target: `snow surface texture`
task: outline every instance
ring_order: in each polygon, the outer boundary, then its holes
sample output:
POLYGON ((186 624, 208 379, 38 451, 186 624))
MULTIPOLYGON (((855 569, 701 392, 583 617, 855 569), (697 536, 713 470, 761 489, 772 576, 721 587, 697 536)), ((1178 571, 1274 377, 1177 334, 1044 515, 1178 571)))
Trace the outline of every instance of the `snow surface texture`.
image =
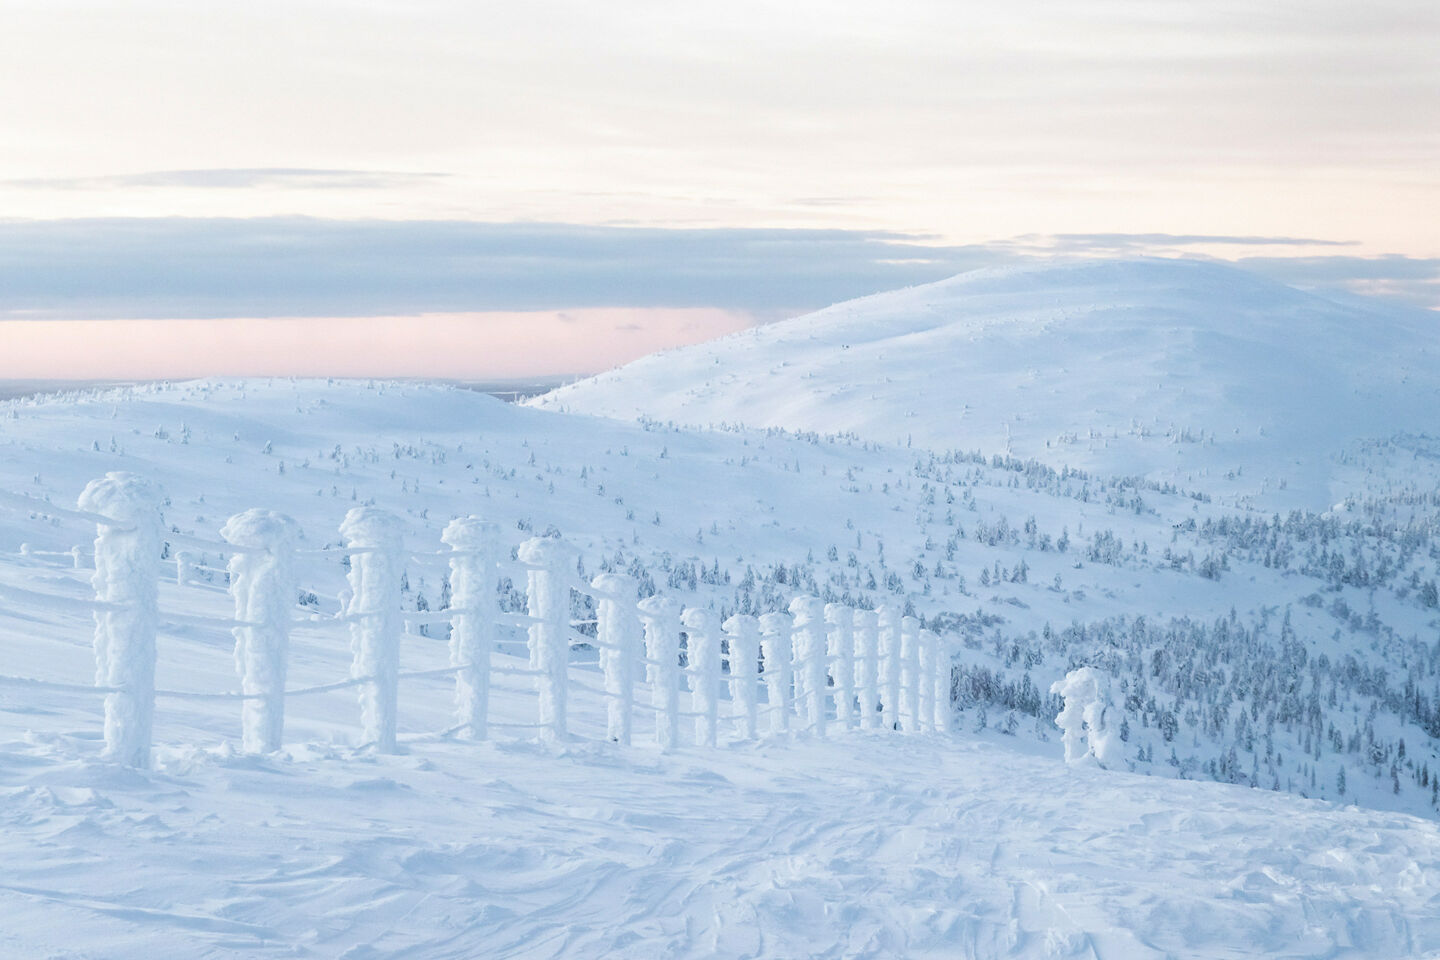
MULTIPOLYGON (((0 952, 4 956, 799 956, 1429 956, 1440 950, 1440 841, 1431 818, 1436 614, 1430 603, 1439 447, 1420 437, 1365 447, 1344 464, 1357 486, 1378 492, 1323 515, 1284 519, 1169 491, 990 460, 936 458, 907 448, 768 433, 694 433, 508 407, 469 393, 413 385, 195 383, 0 405, 0 646, 7 673, 54 681, 51 687, 0 686, 0 952), (645 710, 632 748, 610 743, 604 698, 575 686, 567 744, 501 729, 480 745, 436 734, 454 725, 451 678, 401 681, 396 756, 364 747, 351 689, 291 700, 280 753, 245 757, 237 701, 161 700, 153 770, 130 772, 102 759, 100 701, 92 689, 89 564, 95 524, 69 521, 9 492, 66 504, 91 479, 113 470, 166 479, 166 525, 212 540, 225 518, 257 505, 298 519, 306 553, 333 546, 347 510, 368 503, 397 517, 407 551, 398 600, 407 612, 455 606, 441 534, 452 519, 477 514, 502 527, 506 547, 553 526, 578 548, 566 576, 618 570, 691 606, 744 611, 784 626, 796 593, 892 609, 882 628, 895 669, 869 682, 901 684, 900 618, 911 613, 953 643, 960 683, 954 736, 834 731, 823 743, 796 724, 786 738, 694 748, 687 730, 660 754, 645 710), (1051 684, 1082 663, 1104 668, 1131 733, 1121 766, 1064 765, 1051 684)), ((186 586, 159 582, 161 688, 217 691, 235 688, 231 630, 173 617, 231 618, 223 558, 199 551, 186 559, 186 586)), ((349 667, 343 629, 300 626, 290 636, 292 685, 330 684, 349 667)), ((301 606, 331 617, 349 581, 336 555, 303 563, 301 606)), ((530 678, 495 672, 491 715, 533 721, 538 700, 530 678)), ((399 633, 404 670, 436 670, 452 663, 445 635, 399 633)), ((519 628, 506 631, 498 666, 524 668, 519 628)), ((767 662, 790 664, 788 638, 764 637, 767 662)), ((527 603, 518 581, 498 598, 517 615, 527 603)), ((855 635, 862 664, 872 628, 859 615, 855 635)), ((662 637, 675 664, 679 607, 662 637)), ((667 703, 640 684, 636 701, 667 703)))
POLYGON ((729 423, 847 435, 917 447, 1002 452, 1110 474, 1143 476, 1280 506, 1322 509, 1339 500, 1332 457, 1350 440, 1433 428, 1440 399, 1440 335, 1431 313, 1351 298, 1342 304, 1222 265, 1192 260, 1072 261, 973 271, 941 282, 857 299, 809 315, 652 356, 527 401, 547 409, 712 426, 729 423))

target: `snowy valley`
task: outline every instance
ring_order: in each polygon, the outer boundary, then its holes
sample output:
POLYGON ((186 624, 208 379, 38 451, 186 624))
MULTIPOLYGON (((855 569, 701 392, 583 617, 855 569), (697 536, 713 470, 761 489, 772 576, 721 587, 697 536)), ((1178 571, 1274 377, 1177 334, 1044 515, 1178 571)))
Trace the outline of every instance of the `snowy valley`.
MULTIPOLYGON (((11 956, 139 956, 175 948, 190 956, 1426 956, 1440 944, 1440 450, 1434 319, 1382 304, 1339 303, 1208 263, 1142 260, 988 271, 854 302, 636 363, 515 406, 459 388, 382 382, 215 380, 24 397, 0 401, 0 676, 0 856, 12 866, 0 888, 0 950, 11 956), (404 546, 402 669, 416 675, 449 668, 452 584, 442 536, 453 519, 473 514, 497 525, 504 554, 493 601, 509 615, 532 609, 514 549, 535 536, 569 544, 578 582, 609 572, 634 577, 634 600, 663 595, 722 620, 790 611, 797 596, 864 612, 887 607, 941 639, 949 694, 948 730, 806 729, 752 739, 727 718, 712 748, 684 730, 673 750, 657 749, 655 720, 642 713, 632 745, 610 742, 593 598, 566 591, 577 631, 569 737, 537 738, 531 679, 497 673, 486 741, 457 738, 450 674, 401 679, 396 755, 365 745, 353 686, 290 702, 279 752, 246 753, 235 699, 160 699, 150 770, 105 761, 89 607, 96 526, 74 511, 86 483, 115 471, 143 475, 165 488, 157 687, 192 692, 237 690, 224 524, 250 507, 284 512, 302 532, 290 685, 324 687, 352 671, 342 524, 351 509, 372 505, 400 518, 404 546), (1104 762, 1065 763, 1052 684, 1088 665, 1109 683, 1116 744, 1104 762)), ((496 663, 522 669, 526 628, 506 626, 496 663)))

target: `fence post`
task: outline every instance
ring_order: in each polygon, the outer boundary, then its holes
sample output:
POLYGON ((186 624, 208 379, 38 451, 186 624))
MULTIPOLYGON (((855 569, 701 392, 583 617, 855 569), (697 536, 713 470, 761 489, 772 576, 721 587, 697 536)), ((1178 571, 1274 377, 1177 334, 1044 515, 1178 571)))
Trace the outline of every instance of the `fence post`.
POLYGON ((682 622, 686 629, 688 638, 687 646, 693 708, 698 715, 696 719, 695 736, 697 744, 713 747, 718 743, 718 706, 722 669, 718 616, 709 609, 689 608, 682 613, 682 622))
POLYGON ((823 627, 823 606, 818 598, 811 596, 799 596, 792 599, 788 609, 795 616, 794 629, 797 643, 794 657, 797 667, 797 677, 803 677, 803 701, 810 728, 819 737, 825 737, 827 719, 826 700, 828 695, 827 682, 826 642, 823 627))
POLYGON ((567 688, 569 657, 570 611, 568 577, 572 574, 567 563, 571 553, 567 545, 555 538, 540 537, 527 540, 518 549, 518 560, 527 567, 527 590, 528 612, 533 621, 529 629, 529 648, 533 667, 538 670, 539 720, 544 736, 561 741, 568 736, 567 711, 567 688))
POLYGON ((908 733, 919 732, 919 693, 921 682, 919 655, 919 625, 916 617, 902 617, 900 633, 901 659, 901 687, 899 705, 899 715, 903 730, 908 733))
POLYGON ((678 601, 662 596, 652 596, 640 601, 638 607, 644 626, 647 660, 647 679, 651 686, 652 704, 655 708, 655 733, 657 743, 662 750, 672 750, 678 738, 680 669, 678 661, 681 605, 678 601))
POLYGON ((759 620, 762 637, 762 647, 764 659, 764 678, 767 691, 770 717, 770 732, 777 734, 789 732, 792 709, 792 687, 793 677, 792 654, 792 619, 787 613, 773 612, 762 615, 759 620))
POLYGON ((837 718, 847 730, 855 728, 854 611, 850 606, 837 603, 826 604, 824 614, 829 627, 828 648, 834 685, 834 696, 837 718))
POLYGON ((96 685, 122 688, 105 696, 105 757, 133 767, 148 768, 152 738, 162 520, 160 510, 165 495, 159 486, 133 473, 113 472, 88 484, 78 498, 79 509, 109 518, 113 522, 97 524, 93 585, 97 601, 122 605, 122 609, 95 612, 94 652, 96 661, 96 685))
POLYGON ((930 731, 934 730, 936 680, 938 668, 938 636, 931 630, 922 628, 919 632, 918 648, 919 668, 919 687, 917 701, 917 730, 930 731))
POLYGON ((451 520, 442 533, 441 540, 453 549, 449 560, 452 609, 460 611, 453 616, 450 643, 450 661, 453 666, 465 668, 456 674, 455 700, 457 719, 463 727, 463 737, 483 741, 487 736, 491 657, 496 637, 496 620, 499 614, 496 586, 496 567, 499 557, 499 526, 472 516, 451 520))
POLYGON ((880 696, 878 648, 878 616, 874 611, 860 610, 854 613, 854 637, 856 661, 856 684, 860 709, 860 721, 865 729, 879 729, 882 723, 879 710, 880 696))
POLYGON ((900 729, 899 704, 902 674, 901 665, 901 620, 899 612, 890 604, 884 604, 878 610, 879 648, 879 676, 881 687, 882 727, 894 730, 900 729))
POLYGON ((339 528, 351 553, 348 579, 351 595, 344 615, 351 620, 352 678, 370 677, 370 682, 360 688, 362 739, 382 753, 396 753, 399 657, 403 625, 401 606, 401 585, 403 574, 403 528, 399 517, 373 506, 352 507, 339 528))
POLYGON ((952 674, 953 668, 950 645, 945 639, 937 636, 936 643, 936 669, 934 677, 933 706, 933 729, 939 733, 946 733, 950 732, 952 674))
POLYGON ((592 585, 597 597, 597 639, 607 698, 607 734, 611 740, 629 746, 632 740, 633 689, 640 657, 642 628, 636 608, 637 580, 625 574, 603 573, 593 577, 592 585))
POLYGON ((252 508, 229 518, 219 534, 228 542, 243 549, 232 554, 228 564, 229 590, 235 605, 235 619, 252 624, 231 629, 235 639, 234 655, 243 693, 261 697, 242 701, 242 750, 249 753, 272 752, 282 747, 290 621, 297 594, 293 555, 301 532, 295 521, 282 513, 252 508))
POLYGON ((755 617, 747 615, 735 615, 726 620, 723 626, 727 637, 729 649, 730 684, 733 715, 738 727, 741 739, 754 739, 757 734, 757 694, 759 643, 759 622, 755 617))

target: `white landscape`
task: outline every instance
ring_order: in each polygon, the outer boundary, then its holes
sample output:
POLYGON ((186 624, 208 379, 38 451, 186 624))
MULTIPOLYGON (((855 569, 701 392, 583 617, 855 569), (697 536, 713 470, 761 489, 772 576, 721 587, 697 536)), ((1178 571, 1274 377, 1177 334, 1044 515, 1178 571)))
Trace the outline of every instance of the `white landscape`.
POLYGON ((1440 955, 1440 434, 1440 335, 1427 311, 1297 289, 1215 263, 1152 259, 1052 263, 968 273, 653 356, 517 405, 461 389, 404 381, 226 378, 17 397, 0 403, 0 952, 15 957, 1420 957, 1440 955), (146 688, 147 637, 155 641, 153 735, 130 724, 146 688), (386 692, 389 651, 398 650, 392 750, 386 692))

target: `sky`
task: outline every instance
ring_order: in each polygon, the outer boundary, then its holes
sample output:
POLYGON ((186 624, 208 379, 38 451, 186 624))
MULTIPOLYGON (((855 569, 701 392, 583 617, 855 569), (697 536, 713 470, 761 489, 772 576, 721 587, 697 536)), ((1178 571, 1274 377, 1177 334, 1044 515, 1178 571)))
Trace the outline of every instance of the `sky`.
POLYGON ((182 376, 214 373, 516 377, 590 372, 646 352, 820 307, 841 299, 1027 257, 1147 255, 1220 257, 1284 280, 1440 308, 1440 8, 1432 0, 1185 2, 1173 0, 684 4, 655 2, 251 2, 240 4, 0 0, 0 377, 182 376))

